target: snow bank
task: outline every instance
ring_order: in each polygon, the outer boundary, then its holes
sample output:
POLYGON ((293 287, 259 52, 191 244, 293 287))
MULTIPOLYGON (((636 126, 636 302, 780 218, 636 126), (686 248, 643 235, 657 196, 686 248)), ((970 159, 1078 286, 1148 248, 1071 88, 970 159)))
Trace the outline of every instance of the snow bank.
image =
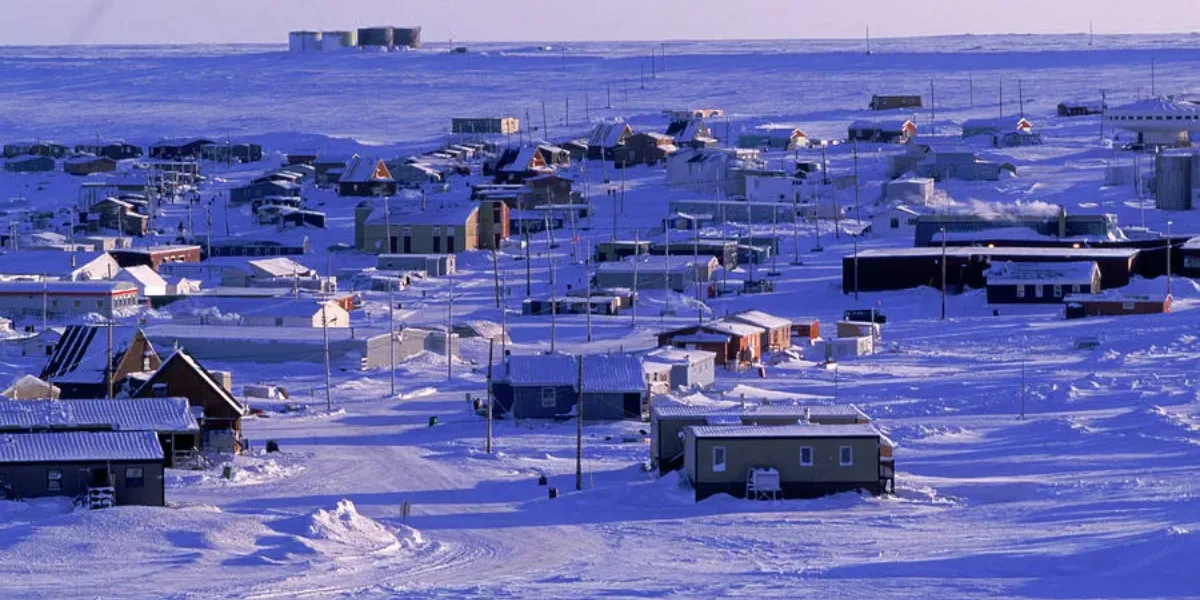
POLYGON ((416 549, 427 543, 418 530, 399 524, 394 529, 358 512, 353 502, 349 500, 340 500, 331 509, 318 509, 300 518, 279 523, 276 528, 299 538, 302 543, 321 554, 364 554, 416 549))

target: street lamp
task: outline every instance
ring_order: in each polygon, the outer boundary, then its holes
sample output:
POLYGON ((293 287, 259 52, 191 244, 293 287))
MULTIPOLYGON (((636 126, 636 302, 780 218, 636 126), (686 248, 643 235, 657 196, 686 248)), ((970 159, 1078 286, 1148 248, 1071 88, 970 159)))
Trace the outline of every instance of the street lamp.
POLYGON ((1167 221, 1167 241, 1166 264, 1166 292, 1168 299, 1171 295, 1171 257, 1172 235, 1172 221, 1167 221))
POLYGON ((941 227, 940 231, 942 235, 941 278, 941 320, 945 320, 946 316, 946 289, 947 267, 946 261, 947 259, 946 232, 945 227, 941 227))
POLYGON ((854 297, 856 301, 859 299, 859 267, 857 241, 858 236, 857 232, 852 234, 854 247, 854 297))

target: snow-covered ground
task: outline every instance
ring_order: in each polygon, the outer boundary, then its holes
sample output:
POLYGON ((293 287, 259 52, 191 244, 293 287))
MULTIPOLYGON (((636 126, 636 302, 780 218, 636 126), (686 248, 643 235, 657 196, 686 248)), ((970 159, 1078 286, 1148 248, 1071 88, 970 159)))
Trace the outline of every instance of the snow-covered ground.
MULTIPOLYGON (((720 298, 699 309, 688 299, 649 291, 637 316, 593 317, 590 343, 584 316, 560 316, 555 348, 566 351, 647 348, 659 328, 752 307, 785 316, 815 316, 830 324, 848 307, 881 306, 888 316, 882 353, 830 369, 795 360, 768 367, 767 374, 720 372, 717 386, 729 396, 788 398, 858 404, 897 444, 897 495, 878 498, 844 496, 761 504, 718 496, 696 504, 674 475, 657 480, 641 469, 649 454, 636 422, 587 425, 583 492, 574 492, 574 425, 507 421, 496 425, 496 454, 484 453, 484 426, 465 397, 484 394, 487 344, 467 343, 449 381, 443 357, 420 355, 400 366, 394 398, 385 372, 362 373, 346 361, 335 362, 332 413, 326 413, 320 364, 212 364, 232 372, 236 388, 256 380, 281 383, 309 410, 284 413, 282 402, 262 401, 265 414, 244 426, 256 450, 233 460, 235 477, 226 481, 218 471, 168 471, 166 509, 134 507, 75 513, 59 502, 0 503, 0 597, 381 597, 394 598, 703 597, 1126 598, 1194 596, 1199 585, 1200 503, 1193 495, 1200 457, 1200 309, 1200 285, 1176 277, 1173 314, 1064 321, 1055 308, 991 311, 979 291, 949 297, 946 321, 939 320, 940 294, 930 289, 864 294, 857 301, 840 290, 840 261, 853 242, 826 223, 817 253, 811 223, 795 234, 785 223, 776 293, 720 298), (542 473, 564 494, 553 501, 536 481, 542 473), (1093 335, 1100 347, 1077 350, 1075 340, 1093 335), (279 442, 280 454, 261 453, 267 439, 279 442)), ((1047 146, 988 151, 1017 165, 1020 177, 996 183, 952 183, 955 201, 1060 203, 1073 213, 1114 212, 1125 225, 1140 224, 1144 214, 1131 187, 1102 188, 1104 165, 1133 159, 1101 143, 1098 118, 1053 118, 1058 100, 1107 96, 1113 104, 1149 93, 1152 59, 1158 92, 1186 94, 1200 89, 1200 40, 1193 36, 1100 37, 1092 50, 1081 37, 966 37, 879 41, 870 57, 850 42, 673 43, 668 46, 664 72, 650 79, 649 44, 570 44, 565 54, 517 45, 477 45, 468 57, 428 51, 391 54, 291 55, 272 47, 124 48, 0 48, 0 137, 85 141, 97 134, 145 143, 175 135, 231 136, 263 142, 268 163, 209 171, 220 180, 203 197, 251 177, 291 149, 352 150, 394 156, 439 144, 453 115, 529 112, 539 126, 543 99, 551 137, 584 132, 584 92, 590 117, 623 114, 637 126, 662 129, 662 108, 714 106, 728 110, 731 130, 766 121, 796 123, 813 137, 842 137, 873 93, 937 91, 937 127, 997 113, 998 81, 1004 78, 1005 114, 1017 113, 1017 80, 1024 91, 1026 114, 1049 140, 1047 146)), ((666 187, 661 169, 629 168, 624 211, 601 197, 577 247, 560 230, 554 254, 560 291, 583 280, 585 269, 571 258, 613 232, 650 234, 671 199, 689 195, 666 187)), ((369 258, 325 249, 351 240, 352 204, 327 192, 312 192, 309 200, 330 214, 330 229, 309 234, 314 253, 301 261, 320 269, 371 265, 369 258)), ((549 349, 549 318, 516 315, 525 287, 525 266, 512 246, 500 256, 515 352, 549 349)), ((493 303, 491 257, 468 252, 455 279, 454 318, 501 319, 493 303)), ((79 180, 62 174, 0 174, 0 194, 54 207, 72 203, 79 180)), ((450 286, 433 278, 398 294, 408 323, 443 323, 450 286)), ((1146 210, 1146 226, 1200 232, 1196 215, 1146 210)), ((548 239, 537 236, 530 275, 535 293, 548 289, 548 239)), ((214 203, 213 230, 253 231, 247 210, 228 213, 214 203)), ((25 357, 3 355, 0 375, 17 376, 40 366, 25 357)), ((167 205, 158 224, 170 233, 189 218, 184 205, 167 205)), ((883 153, 863 147, 859 166, 878 180, 883 153)), ((371 295, 361 321, 385 319, 385 299, 371 295)), ((831 152, 831 170, 848 173, 851 153, 844 145, 831 152)), ((881 236, 862 239, 865 247, 911 246, 911 239, 881 236)), ((1133 282, 1139 293, 1166 289, 1159 279, 1133 282)), ((878 182, 864 185, 864 206, 878 197, 878 182)), ((195 231, 206 232, 202 211, 195 213, 195 231)), ((599 186, 598 164, 585 176, 599 186)))

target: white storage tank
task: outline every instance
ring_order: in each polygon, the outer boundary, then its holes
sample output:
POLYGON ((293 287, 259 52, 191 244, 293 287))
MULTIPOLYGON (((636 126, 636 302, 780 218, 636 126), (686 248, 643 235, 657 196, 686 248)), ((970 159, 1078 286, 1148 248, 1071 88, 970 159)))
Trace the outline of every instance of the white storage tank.
POLYGON ((356 47, 357 45, 357 31, 335 30, 333 31, 325 31, 321 33, 321 49, 326 51, 331 50, 339 50, 356 47))
POLYGON ((294 52, 311 51, 321 49, 322 33, 315 31, 294 31, 289 33, 289 51, 294 52))

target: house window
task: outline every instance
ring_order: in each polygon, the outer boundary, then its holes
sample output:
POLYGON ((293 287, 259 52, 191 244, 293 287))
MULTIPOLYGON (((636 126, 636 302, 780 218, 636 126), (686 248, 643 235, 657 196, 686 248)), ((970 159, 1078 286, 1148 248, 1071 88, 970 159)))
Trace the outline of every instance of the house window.
POLYGON ((125 469, 125 487, 130 488, 139 488, 144 487, 144 472, 142 467, 129 467, 125 469))
POLYGON ((275 320, 275 326, 279 327, 283 326, 283 318, 281 317, 276 317, 275 320))
POLYGON ((61 469, 49 469, 47 472, 47 491, 62 491, 62 484, 63 474, 61 469))
POLYGON ((1055 298, 1061 298, 1063 290, 1061 284, 1055 284, 1053 287, 1053 293, 1055 298))
POLYGON ((1034 285, 1033 287, 1036 299, 1043 297, 1043 286, 1039 285, 1034 285))
POLYGON ((809 446, 802 446, 799 451, 799 462, 800 466, 813 466, 813 448, 809 446))
POLYGON ((1122 306, 1123 310, 1133 310, 1135 307, 1135 302, 1127 300, 1122 302, 1122 306))
POLYGON ((75 300, 74 303, 74 307, 77 308, 81 307, 81 301, 79 300, 75 300))
POLYGON ((1016 298, 1023 298, 1026 296, 1025 289, 1025 285, 1016 285, 1016 298))
POLYGON ((726 471, 726 448, 722 446, 715 446, 713 449, 713 458, 712 467, 714 472, 722 472, 726 471))
POLYGON ((96 306, 99 310, 99 308, 103 308, 103 301, 97 300, 96 302, 96 306))
POLYGON ((1076 284, 1077 285, 1072 285, 1072 293, 1078 293, 1080 292, 1081 288, 1080 286, 1076 284))
POLYGON ((543 408, 553 408, 557 406, 557 397, 555 388, 549 387, 541 388, 541 404, 543 408))
POLYGON ((456 240, 454 236, 449 236, 447 239, 447 253, 456 253, 456 240))
POLYGON ((839 462, 840 466, 853 466, 853 448, 850 446, 841 446, 839 449, 839 462))

